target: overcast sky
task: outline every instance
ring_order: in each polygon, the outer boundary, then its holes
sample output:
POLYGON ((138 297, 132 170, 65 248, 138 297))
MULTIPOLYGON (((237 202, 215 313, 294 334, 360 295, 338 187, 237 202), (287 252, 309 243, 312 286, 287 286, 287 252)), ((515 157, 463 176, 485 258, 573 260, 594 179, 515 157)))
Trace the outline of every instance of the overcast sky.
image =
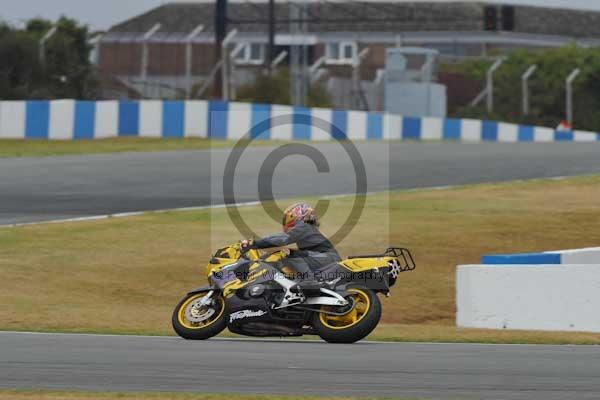
MULTIPOLYGON (((95 29, 105 29, 117 23, 148 10, 163 3, 172 2, 167 0, 0 0, 0 19, 7 21, 14 24, 18 24, 33 17, 39 16, 51 19, 55 19, 62 15, 72 17, 90 25, 95 29)), ((502 3, 527 4, 558 7, 600 10, 600 0, 495 0, 494 3, 502 3)), ((186 1, 191 2, 206 1, 208 0, 173 0, 179 2, 186 1)))

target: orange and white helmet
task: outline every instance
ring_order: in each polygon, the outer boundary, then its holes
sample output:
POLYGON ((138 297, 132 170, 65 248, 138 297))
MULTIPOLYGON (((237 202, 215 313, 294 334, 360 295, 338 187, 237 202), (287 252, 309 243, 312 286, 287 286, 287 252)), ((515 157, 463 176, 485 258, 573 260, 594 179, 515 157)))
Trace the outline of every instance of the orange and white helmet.
POLYGON ((302 222, 307 223, 316 224, 317 218, 314 210, 311 206, 304 202, 300 202, 290 206, 284 211, 282 223, 284 232, 288 232, 290 230, 295 227, 298 222, 302 222))

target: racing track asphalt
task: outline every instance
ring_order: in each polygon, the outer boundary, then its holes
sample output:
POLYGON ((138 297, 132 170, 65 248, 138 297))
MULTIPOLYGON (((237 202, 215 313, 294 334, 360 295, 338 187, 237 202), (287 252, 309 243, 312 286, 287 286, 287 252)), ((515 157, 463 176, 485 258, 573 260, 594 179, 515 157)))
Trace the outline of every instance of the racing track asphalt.
MULTIPOLYGON (((230 148, 199 151, 157 152, 33 158, 0 158, 0 225, 138 211, 200 206, 223 203, 223 175, 230 148)), ((358 143, 357 147, 366 167, 368 191, 400 189, 600 173, 600 143, 515 143, 511 144, 489 143, 358 143)), ((355 189, 355 178, 353 166, 343 149, 336 143, 310 144, 325 156, 330 167, 329 173, 318 173, 314 164, 304 156, 294 156, 284 159, 275 170, 273 183, 275 198, 352 193, 355 189)), ((236 202, 256 201, 260 166, 274 147, 248 147, 244 153, 235 175, 236 202)))
POLYGON ((365 342, 352 345, 335 345, 313 341, 259 341, 214 339, 201 342, 189 342, 179 338, 10 333, 0 333, 0 388, 36 388, 76 390, 222 392, 321 395, 382 396, 439 399, 484 399, 488 400, 535 399, 551 400, 566 399, 600 399, 600 346, 569 346, 379 343, 365 342))

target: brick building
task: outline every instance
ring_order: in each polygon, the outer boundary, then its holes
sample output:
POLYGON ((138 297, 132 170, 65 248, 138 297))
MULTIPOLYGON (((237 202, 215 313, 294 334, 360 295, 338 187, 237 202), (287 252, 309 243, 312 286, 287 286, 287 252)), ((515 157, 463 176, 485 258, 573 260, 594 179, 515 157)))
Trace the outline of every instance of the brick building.
MULTIPOLYGON (((276 44, 278 53, 301 41, 308 46, 309 65, 324 57, 323 67, 331 78, 347 79, 350 75, 352 61, 357 52, 368 46, 369 53, 361 69, 361 79, 367 82, 374 80, 378 70, 384 67, 385 48, 391 46, 425 47, 438 50, 442 58, 455 59, 507 52, 516 48, 549 48, 575 42, 583 46, 600 45, 600 13, 524 6, 506 6, 481 2, 408 2, 402 1, 356 2, 311 1, 307 7, 306 27, 300 36, 290 35, 289 8, 294 6, 287 2, 276 2, 276 44)), ((214 2, 201 3, 170 3, 112 27, 98 44, 98 67, 103 76, 118 81, 144 97, 163 97, 184 96, 192 85, 204 81, 214 66, 214 2)), ((245 82, 265 66, 268 38, 266 20, 267 2, 232 2, 228 6, 229 30, 237 29, 238 33, 233 39, 232 47, 239 46, 236 58, 236 81, 245 82)), ((124 96, 123 91, 105 94, 110 97, 124 96)))

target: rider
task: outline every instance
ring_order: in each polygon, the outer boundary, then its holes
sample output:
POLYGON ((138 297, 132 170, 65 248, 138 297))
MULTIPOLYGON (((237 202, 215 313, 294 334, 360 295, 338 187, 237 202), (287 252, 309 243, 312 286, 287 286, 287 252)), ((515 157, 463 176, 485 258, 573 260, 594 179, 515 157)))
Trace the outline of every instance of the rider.
POLYGON ((276 234, 252 241, 245 241, 241 244, 247 248, 253 248, 260 249, 285 246, 296 243, 298 250, 291 250, 288 256, 283 260, 284 264, 289 266, 295 270, 296 274, 301 281, 299 287, 309 287, 321 284, 315 278, 313 270, 341 260, 340 256, 332 244, 318 229, 319 224, 314 209, 306 203, 300 202, 290 206, 284 211, 282 223, 283 227, 283 233, 276 234))

